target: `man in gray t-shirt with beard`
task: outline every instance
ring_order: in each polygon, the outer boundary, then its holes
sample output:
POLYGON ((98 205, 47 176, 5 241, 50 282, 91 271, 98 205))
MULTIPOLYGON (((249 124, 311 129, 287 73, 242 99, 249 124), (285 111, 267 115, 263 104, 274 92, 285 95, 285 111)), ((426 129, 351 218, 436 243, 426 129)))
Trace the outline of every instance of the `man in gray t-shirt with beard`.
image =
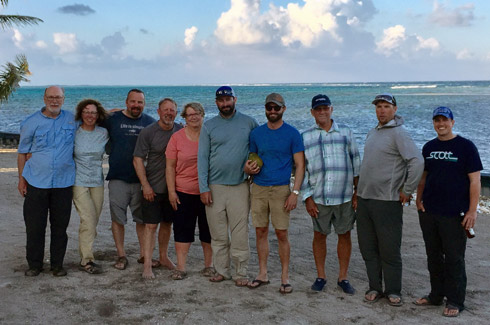
POLYGON ((175 124, 174 121, 177 114, 177 104, 171 98, 165 98, 159 102, 157 112, 160 118, 158 121, 146 127, 140 132, 133 155, 133 163, 138 177, 141 183, 143 195, 142 208, 142 219, 145 226, 143 238, 143 258, 137 261, 144 264, 142 277, 148 279, 155 278, 151 268, 162 265, 169 269, 174 269, 175 265, 168 257, 168 246, 170 238, 173 212, 169 201, 165 173, 165 151, 171 135, 183 127, 179 124, 175 124), (155 242, 156 230, 160 223, 158 239, 159 247, 159 261, 152 259, 155 242), (146 167, 144 163, 146 159, 146 167))

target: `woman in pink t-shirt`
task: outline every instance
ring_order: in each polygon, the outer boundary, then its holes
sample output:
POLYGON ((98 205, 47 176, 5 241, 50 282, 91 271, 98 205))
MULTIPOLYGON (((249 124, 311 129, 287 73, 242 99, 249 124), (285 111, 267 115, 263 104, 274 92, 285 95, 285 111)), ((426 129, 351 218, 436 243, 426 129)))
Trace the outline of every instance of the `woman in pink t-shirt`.
POLYGON ((175 211, 173 226, 177 261, 177 266, 172 275, 173 280, 180 280, 186 277, 186 261, 190 245, 194 241, 196 221, 199 227, 199 235, 204 255, 204 267, 200 273, 208 277, 214 276, 216 271, 212 265, 212 259, 211 238, 205 212, 205 205, 201 202, 198 181, 197 161, 199 137, 204 115, 204 109, 200 103, 195 102, 186 104, 181 115, 186 120, 186 126, 172 135, 166 149, 166 178, 170 203, 175 211))

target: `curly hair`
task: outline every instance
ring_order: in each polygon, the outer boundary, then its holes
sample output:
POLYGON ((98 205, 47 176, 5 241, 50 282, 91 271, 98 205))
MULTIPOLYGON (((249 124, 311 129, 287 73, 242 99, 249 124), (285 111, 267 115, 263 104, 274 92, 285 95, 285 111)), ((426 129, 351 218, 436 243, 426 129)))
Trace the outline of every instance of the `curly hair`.
POLYGON ((81 101, 80 101, 76 107, 75 112, 75 120, 77 121, 81 121, 82 119, 81 117, 83 109, 87 107, 89 105, 95 105, 97 110, 98 115, 96 123, 99 125, 106 119, 108 115, 106 111, 99 101, 92 99, 85 99, 81 101))

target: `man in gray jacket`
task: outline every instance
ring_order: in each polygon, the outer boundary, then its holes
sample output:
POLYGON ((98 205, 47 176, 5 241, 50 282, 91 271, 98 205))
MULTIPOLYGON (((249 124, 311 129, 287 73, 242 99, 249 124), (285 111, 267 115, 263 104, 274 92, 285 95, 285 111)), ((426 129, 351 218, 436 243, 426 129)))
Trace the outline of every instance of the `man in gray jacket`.
POLYGON ((423 171, 424 163, 422 155, 403 126, 403 120, 400 116, 396 115, 397 107, 395 98, 390 94, 382 94, 377 96, 372 103, 376 106, 378 125, 367 134, 358 187, 357 231, 360 250, 366 266, 369 283, 369 288, 365 295, 365 302, 375 302, 384 295, 388 296, 389 304, 393 306, 402 306, 401 291, 402 263, 400 250, 401 246, 403 205, 410 202, 411 195, 416 188, 423 171), (385 291, 381 282, 384 274, 385 291))

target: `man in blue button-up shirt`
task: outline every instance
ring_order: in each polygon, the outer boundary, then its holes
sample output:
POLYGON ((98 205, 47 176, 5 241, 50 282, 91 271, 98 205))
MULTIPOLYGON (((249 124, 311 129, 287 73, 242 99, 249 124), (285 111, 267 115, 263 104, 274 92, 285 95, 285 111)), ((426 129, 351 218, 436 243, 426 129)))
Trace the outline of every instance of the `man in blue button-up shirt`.
POLYGON ((54 276, 63 276, 67 274, 63 267, 63 261, 66 250, 68 237, 66 231, 70 219, 72 196, 72 187, 75 177, 75 167, 73 159, 73 150, 76 125, 73 114, 60 109, 64 102, 64 90, 56 86, 51 86, 45 90, 44 99, 45 107, 28 117, 21 123, 20 140, 18 150, 19 192, 25 198, 24 205, 24 217, 27 235, 26 256, 29 268, 25 273, 26 276, 37 276, 43 269, 44 248, 48 211, 50 219, 51 234, 50 253, 51 270, 54 276), (28 155, 32 156, 27 159, 28 155))

